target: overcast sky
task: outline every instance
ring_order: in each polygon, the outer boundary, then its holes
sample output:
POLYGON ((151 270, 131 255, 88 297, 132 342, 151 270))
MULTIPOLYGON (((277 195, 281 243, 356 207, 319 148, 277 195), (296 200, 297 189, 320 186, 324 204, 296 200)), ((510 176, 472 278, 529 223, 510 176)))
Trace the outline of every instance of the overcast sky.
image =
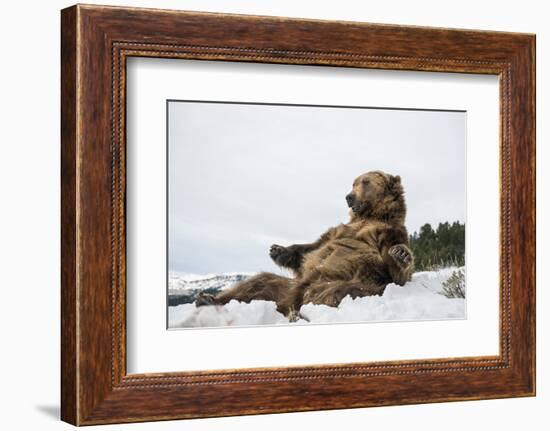
POLYGON ((364 172, 379 170, 401 176, 408 208, 406 224, 410 234, 426 222, 436 225, 440 222, 465 221, 465 148, 466 114, 462 112, 395 110, 177 102, 169 102, 169 270, 199 274, 266 270, 280 272, 267 255, 272 242, 283 245, 313 241, 328 228, 348 220, 348 210, 344 197, 350 191, 353 179, 364 172))

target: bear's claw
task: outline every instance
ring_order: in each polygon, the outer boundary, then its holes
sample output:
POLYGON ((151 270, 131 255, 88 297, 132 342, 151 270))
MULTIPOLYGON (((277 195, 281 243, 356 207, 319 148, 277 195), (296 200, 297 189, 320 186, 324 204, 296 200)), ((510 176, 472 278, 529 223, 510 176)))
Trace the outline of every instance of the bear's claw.
POLYGON ((402 266, 409 266, 412 262, 412 257, 411 253, 406 246, 402 245, 395 245, 389 249, 389 254, 393 257, 396 262, 402 266))

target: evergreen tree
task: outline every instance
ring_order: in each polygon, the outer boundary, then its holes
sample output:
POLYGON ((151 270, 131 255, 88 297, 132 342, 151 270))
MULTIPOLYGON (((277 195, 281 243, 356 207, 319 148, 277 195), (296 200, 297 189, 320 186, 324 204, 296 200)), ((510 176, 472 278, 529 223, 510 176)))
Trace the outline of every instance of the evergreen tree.
POLYGON ((438 267, 453 266, 463 266, 465 261, 464 257, 465 249, 465 224, 456 221, 451 224, 449 222, 439 223, 435 231, 429 223, 424 224, 419 230, 419 233, 415 232, 409 237, 410 245, 415 258, 415 267, 417 271, 430 270, 438 267))

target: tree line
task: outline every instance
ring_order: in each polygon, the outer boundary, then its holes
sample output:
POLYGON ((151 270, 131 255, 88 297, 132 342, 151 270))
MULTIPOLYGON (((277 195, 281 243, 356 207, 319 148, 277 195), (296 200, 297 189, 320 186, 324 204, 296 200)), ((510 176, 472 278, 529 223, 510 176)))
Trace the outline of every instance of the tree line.
POLYGON ((456 221, 451 224, 449 222, 441 223, 434 230, 429 223, 424 224, 419 231, 409 236, 410 247, 414 254, 416 271, 433 270, 441 267, 456 266, 463 266, 465 262, 465 224, 456 221))

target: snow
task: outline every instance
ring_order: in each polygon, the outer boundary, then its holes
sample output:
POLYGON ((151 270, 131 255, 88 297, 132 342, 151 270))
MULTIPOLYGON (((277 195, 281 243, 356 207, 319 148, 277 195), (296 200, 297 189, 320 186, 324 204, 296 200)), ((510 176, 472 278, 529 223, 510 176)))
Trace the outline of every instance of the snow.
POLYGON ((171 328, 192 327, 246 326, 288 324, 289 322, 287 318, 276 310, 276 304, 271 301, 259 301, 255 300, 248 304, 233 300, 223 306, 210 306, 196 307, 194 303, 170 307, 169 318, 171 328))
POLYGON ((223 306, 210 306, 196 307, 194 303, 169 307, 169 328, 236 326, 322 323, 366 322, 416 320, 461 319, 466 318, 466 303, 464 298, 448 298, 441 294, 442 284, 450 277, 452 272, 463 268, 445 268, 435 271, 416 272, 410 281, 404 287, 389 283, 383 295, 358 298, 345 297, 337 308, 324 305, 304 304, 300 310, 301 319, 292 323, 283 315, 277 311, 275 303, 270 301, 253 301, 248 304, 233 300, 223 306))

